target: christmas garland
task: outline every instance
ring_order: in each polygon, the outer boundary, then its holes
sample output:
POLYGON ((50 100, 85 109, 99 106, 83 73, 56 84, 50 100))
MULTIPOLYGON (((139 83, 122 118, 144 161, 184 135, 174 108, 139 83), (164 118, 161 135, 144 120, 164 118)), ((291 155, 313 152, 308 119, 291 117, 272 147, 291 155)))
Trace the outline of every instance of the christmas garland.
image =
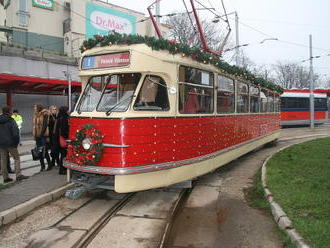
POLYGON ((103 149, 103 145, 102 141, 103 137, 100 131, 93 126, 95 125, 90 124, 86 124, 79 130, 77 130, 75 138, 68 146, 68 150, 67 159, 70 161, 79 165, 91 166, 95 166, 99 162, 101 158, 103 149), (82 146, 83 140, 87 138, 90 140, 91 145, 89 149, 87 150, 82 146))
POLYGON ((192 59, 205 64, 211 64, 218 68, 222 72, 230 74, 235 76, 241 78, 251 81, 253 84, 273 90, 281 93, 283 91, 282 87, 264 79, 256 76, 250 72, 243 68, 233 65, 231 65, 226 62, 222 60, 216 55, 212 53, 203 51, 198 47, 190 47, 189 45, 172 41, 167 40, 162 38, 158 39, 152 37, 136 35, 132 35, 113 33, 105 36, 96 35, 92 38, 84 41, 83 44, 80 48, 81 52, 83 52, 94 47, 99 46, 109 46, 115 44, 129 45, 134 44, 140 44, 144 43, 148 46, 155 50, 166 50, 173 54, 181 54, 182 57, 187 56, 192 58, 192 59))

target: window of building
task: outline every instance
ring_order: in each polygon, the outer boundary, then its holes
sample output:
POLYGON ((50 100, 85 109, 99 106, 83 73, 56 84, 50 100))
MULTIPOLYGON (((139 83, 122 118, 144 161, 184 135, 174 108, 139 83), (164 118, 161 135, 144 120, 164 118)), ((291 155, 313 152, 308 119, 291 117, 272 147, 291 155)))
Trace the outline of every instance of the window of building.
POLYGON ((250 112, 253 113, 258 113, 260 110, 260 90, 259 88, 254 86, 250 86, 249 90, 250 92, 250 112))
POLYGON ((220 75, 218 75, 217 88, 217 112, 220 113, 234 113, 235 111, 235 85, 233 80, 224 76, 220 75))
POLYGON ((244 83, 241 82, 237 82, 237 113, 245 113, 249 112, 249 94, 248 85, 244 83))
POLYGON ((145 111, 165 111, 169 110, 169 103, 166 83, 161 77, 153 75, 147 75, 144 80, 138 96, 136 101, 134 105, 134 110, 145 111))
POLYGON ((180 66, 179 73, 179 112, 187 114, 200 113, 213 113, 214 85, 214 78, 213 73, 190 67, 180 66))
POLYGON ((267 101, 268 91, 264 89, 261 89, 260 94, 260 112, 267 112, 267 101))
POLYGON ((28 0, 19 0, 19 9, 17 13, 19 20, 19 25, 23 26, 27 26, 28 24, 29 13, 28 12, 28 0))

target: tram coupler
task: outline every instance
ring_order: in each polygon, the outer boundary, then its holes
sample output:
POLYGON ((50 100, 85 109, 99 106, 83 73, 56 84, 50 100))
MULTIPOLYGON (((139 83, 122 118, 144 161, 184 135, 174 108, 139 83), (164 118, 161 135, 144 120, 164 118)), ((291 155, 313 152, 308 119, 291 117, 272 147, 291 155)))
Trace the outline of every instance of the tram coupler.
POLYGON ((77 185, 81 185, 77 187, 66 191, 65 196, 66 197, 70 199, 75 200, 82 196, 85 193, 90 190, 99 189, 113 190, 114 188, 114 180, 113 176, 105 175, 99 175, 86 173, 74 172, 72 170, 72 175, 71 182, 75 183, 77 185))
POLYGON ((193 181, 191 180, 187 180, 176 184, 174 184, 168 187, 170 188, 181 189, 192 188, 192 185, 193 181))

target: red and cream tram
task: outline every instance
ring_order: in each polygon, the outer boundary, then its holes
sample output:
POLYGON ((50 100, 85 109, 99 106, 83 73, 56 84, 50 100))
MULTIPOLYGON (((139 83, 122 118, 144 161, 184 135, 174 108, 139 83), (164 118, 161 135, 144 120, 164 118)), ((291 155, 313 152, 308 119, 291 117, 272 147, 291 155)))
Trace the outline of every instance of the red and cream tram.
POLYGON ((114 182, 114 190, 118 192, 130 192, 166 186, 188 180, 210 172, 252 150, 278 138, 280 125, 279 102, 279 93, 275 91, 275 87, 266 88, 257 86, 251 82, 228 73, 207 62, 197 62, 193 56, 186 56, 182 53, 174 54, 164 50, 154 50, 146 44, 121 44, 93 48, 83 53, 80 68, 83 90, 73 113, 70 118, 70 142, 65 166, 74 174, 86 178, 111 178, 114 182))
MULTIPOLYGON (((309 90, 285 90, 281 97, 281 126, 304 125, 310 125, 310 95, 309 90)), ((315 124, 322 124, 328 120, 328 112, 327 95, 326 93, 316 92, 314 95, 314 120, 315 124)))

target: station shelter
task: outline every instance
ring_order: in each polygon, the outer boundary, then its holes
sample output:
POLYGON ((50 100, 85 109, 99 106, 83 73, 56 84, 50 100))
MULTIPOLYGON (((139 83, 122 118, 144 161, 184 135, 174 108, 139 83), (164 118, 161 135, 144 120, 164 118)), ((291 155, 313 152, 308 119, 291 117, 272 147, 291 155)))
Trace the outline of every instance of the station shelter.
POLYGON ((72 102, 72 107, 81 90, 81 83, 78 74, 78 67, 76 61, 68 61, 67 57, 53 56, 49 55, 47 58, 37 57, 35 53, 33 59, 22 51, 22 54, 20 54, 20 50, 17 48, 9 55, 5 48, 1 46, 0 59, 0 106, 8 105, 12 110, 17 109, 23 118, 22 134, 27 134, 32 132, 33 120, 33 104, 41 104, 48 109, 51 105, 62 106, 68 106, 68 98, 69 78, 71 82, 72 102))

